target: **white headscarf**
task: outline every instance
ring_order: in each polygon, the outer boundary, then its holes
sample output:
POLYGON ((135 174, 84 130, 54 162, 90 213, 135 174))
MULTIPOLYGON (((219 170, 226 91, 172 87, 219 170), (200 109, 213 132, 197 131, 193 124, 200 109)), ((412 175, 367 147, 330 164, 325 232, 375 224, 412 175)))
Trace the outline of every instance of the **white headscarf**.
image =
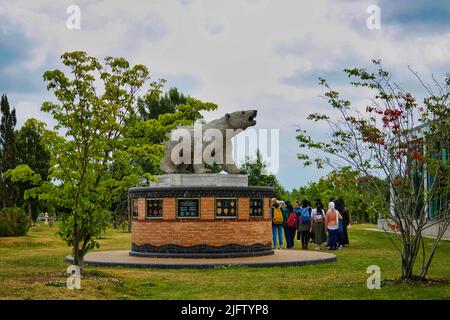
POLYGON ((328 210, 335 210, 335 203, 333 202, 329 202, 328 206, 328 210))

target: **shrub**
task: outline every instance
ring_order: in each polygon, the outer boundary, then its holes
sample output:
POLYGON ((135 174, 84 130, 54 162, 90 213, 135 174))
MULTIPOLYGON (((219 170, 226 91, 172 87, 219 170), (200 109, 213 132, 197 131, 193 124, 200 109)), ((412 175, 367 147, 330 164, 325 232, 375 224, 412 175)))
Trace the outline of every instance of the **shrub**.
POLYGON ((11 236, 22 236, 26 234, 29 228, 29 219, 27 215, 22 208, 5 208, 0 211, 0 236, 4 237, 11 236))

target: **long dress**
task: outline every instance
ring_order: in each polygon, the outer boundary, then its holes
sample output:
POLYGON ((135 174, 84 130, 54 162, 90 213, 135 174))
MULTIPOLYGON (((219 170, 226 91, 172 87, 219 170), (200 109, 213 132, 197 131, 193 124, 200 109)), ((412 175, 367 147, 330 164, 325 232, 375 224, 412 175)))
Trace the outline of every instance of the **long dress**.
POLYGON ((315 208, 312 213, 312 231, 314 234, 314 241, 317 245, 321 245, 327 241, 327 238, 325 228, 325 214, 323 210, 322 211, 322 220, 318 222, 317 215, 317 211, 315 208))
POLYGON ((341 214, 343 219, 342 218, 343 226, 343 232, 340 232, 340 236, 338 241, 340 245, 349 245, 349 241, 347 228, 350 223, 350 218, 348 210, 346 206, 341 214))

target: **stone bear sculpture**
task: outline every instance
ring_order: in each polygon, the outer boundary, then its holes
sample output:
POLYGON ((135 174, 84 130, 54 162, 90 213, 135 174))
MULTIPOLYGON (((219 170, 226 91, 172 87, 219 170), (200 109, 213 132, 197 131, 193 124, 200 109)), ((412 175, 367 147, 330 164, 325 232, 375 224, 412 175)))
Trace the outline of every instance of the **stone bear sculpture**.
MULTIPOLYGON (((232 147, 231 138, 247 128, 256 124, 256 120, 257 110, 247 110, 245 111, 238 111, 226 114, 222 117, 211 121, 202 125, 202 137, 198 138, 194 133, 194 125, 178 128, 175 130, 184 129, 185 133, 189 132, 190 146, 190 161, 175 163, 172 160, 173 153, 180 156, 178 158, 183 157, 184 150, 178 150, 179 146, 179 141, 175 141, 169 140, 166 151, 160 165, 161 170, 165 173, 193 173, 187 170, 190 163, 195 173, 208 173, 212 171, 206 167, 204 159, 194 162, 194 152, 196 143, 201 143, 204 151, 213 141, 204 141, 203 134, 209 129, 215 129, 216 132, 220 131, 222 140, 222 150, 213 149, 212 156, 219 154, 223 157, 223 163, 218 163, 218 161, 213 161, 221 165, 225 172, 232 174, 247 174, 246 170, 238 168, 231 157, 232 147)), ((172 133, 168 135, 173 136, 172 133)))

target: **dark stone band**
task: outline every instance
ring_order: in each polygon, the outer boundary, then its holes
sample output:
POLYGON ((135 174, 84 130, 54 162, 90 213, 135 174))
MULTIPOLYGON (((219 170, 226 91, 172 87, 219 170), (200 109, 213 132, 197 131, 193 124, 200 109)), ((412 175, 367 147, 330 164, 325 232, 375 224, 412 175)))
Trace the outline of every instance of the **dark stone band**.
POLYGON ((241 186, 236 187, 200 186, 193 186, 189 187, 183 186, 176 186, 172 187, 160 187, 156 188, 152 187, 137 187, 129 189, 129 195, 131 199, 142 198, 152 198, 175 197, 183 198, 212 197, 241 197, 262 198, 267 197, 272 198, 274 195, 274 190, 272 187, 252 186, 243 187, 241 186))
POLYGON ((271 243, 265 244, 255 244, 248 246, 233 244, 229 244, 222 246, 198 245, 188 247, 171 244, 159 246, 155 246, 147 244, 141 245, 137 245, 133 243, 132 248, 130 252, 130 256, 135 256, 161 258, 222 258, 245 257, 260 256, 273 255, 274 253, 271 243))

